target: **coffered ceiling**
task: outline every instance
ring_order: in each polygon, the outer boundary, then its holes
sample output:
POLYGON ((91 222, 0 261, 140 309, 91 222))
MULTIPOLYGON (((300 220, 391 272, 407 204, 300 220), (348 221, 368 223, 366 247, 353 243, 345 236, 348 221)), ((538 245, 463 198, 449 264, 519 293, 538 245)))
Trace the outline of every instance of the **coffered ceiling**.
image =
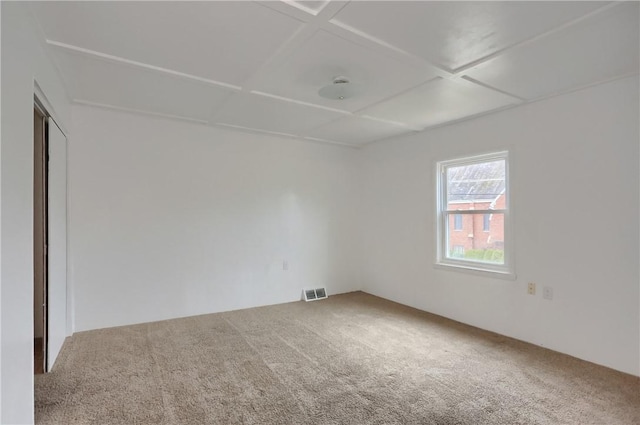
POLYGON ((510 107, 617 78, 639 74, 639 2, 534 2, 320 1, 217 1, 213 2, 35 2, 30 5, 48 49, 74 102, 193 121, 247 131, 282 134, 311 140, 358 146, 388 137, 405 134, 510 107), (320 97, 317 91, 338 76, 348 77, 355 89, 355 96, 338 101, 320 97))

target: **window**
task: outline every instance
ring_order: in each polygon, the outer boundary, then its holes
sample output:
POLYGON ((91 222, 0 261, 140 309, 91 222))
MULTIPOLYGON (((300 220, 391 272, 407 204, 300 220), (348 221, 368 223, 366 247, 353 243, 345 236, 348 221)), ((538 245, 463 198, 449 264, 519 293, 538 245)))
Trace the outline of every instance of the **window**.
POLYGON ((452 217, 454 217, 454 230, 458 230, 456 231, 462 230, 463 226, 462 221, 462 215, 460 214, 456 214, 452 217))
POLYGON ((458 245, 454 245, 452 248, 451 252, 451 256, 455 258, 464 258, 464 246, 458 245))
POLYGON ((509 234, 509 203, 508 152, 499 152, 492 154, 439 162, 437 183, 438 199, 438 251, 437 265, 453 267, 512 275, 511 258, 509 234))

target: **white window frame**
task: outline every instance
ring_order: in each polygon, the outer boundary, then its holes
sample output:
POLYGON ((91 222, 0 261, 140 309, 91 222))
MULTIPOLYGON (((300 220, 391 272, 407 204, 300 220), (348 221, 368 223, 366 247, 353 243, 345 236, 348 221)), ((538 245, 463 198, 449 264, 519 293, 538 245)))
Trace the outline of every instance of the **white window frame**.
POLYGON ((436 189, 437 207, 437 250, 436 267, 469 272, 482 275, 489 275, 509 279, 515 279, 513 238, 512 233, 512 214, 510 190, 511 179, 510 174, 510 163, 508 150, 448 160, 438 162, 436 168, 437 175, 436 179, 437 185, 436 189), (447 202, 446 197, 447 191, 446 170, 450 167, 455 167, 487 162, 496 160, 505 160, 505 209, 483 209, 447 211, 447 202), (447 257, 448 248, 449 216, 455 214, 464 214, 479 215, 500 213, 504 214, 504 264, 494 264, 447 257))

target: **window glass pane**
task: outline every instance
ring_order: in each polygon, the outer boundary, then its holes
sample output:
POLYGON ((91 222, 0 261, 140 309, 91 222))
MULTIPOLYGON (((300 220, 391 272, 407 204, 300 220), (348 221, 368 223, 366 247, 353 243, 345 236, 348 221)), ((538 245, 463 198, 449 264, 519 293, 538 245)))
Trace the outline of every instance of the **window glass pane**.
POLYGON ((505 183, 506 167, 504 158, 485 162, 459 166, 450 166, 446 168, 446 177, 447 191, 446 196, 447 210, 452 211, 458 210, 499 209, 505 208, 506 202, 506 187, 505 183))
POLYGON ((447 234, 447 257, 450 258, 483 263, 500 264, 504 264, 504 213, 483 214, 479 213, 477 214, 449 214, 449 228, 447 234), (455 216, 462 216, 462 231, 455 231, 455 216), (489 223, 489 231, 484 231, 484 225, 486 219, 489 223))

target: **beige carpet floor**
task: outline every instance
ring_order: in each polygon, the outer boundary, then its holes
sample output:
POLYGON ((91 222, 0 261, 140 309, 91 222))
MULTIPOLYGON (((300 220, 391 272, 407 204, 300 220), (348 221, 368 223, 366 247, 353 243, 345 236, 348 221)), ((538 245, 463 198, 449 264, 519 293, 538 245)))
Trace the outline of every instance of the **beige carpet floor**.
POLYGON ((368 295, 358 292, 309 303, 301 302, 79 333, 68 339, 51 374, 36 376, 36 424, 296 424, 640 424, 640 382, 638 378, 368 295))

